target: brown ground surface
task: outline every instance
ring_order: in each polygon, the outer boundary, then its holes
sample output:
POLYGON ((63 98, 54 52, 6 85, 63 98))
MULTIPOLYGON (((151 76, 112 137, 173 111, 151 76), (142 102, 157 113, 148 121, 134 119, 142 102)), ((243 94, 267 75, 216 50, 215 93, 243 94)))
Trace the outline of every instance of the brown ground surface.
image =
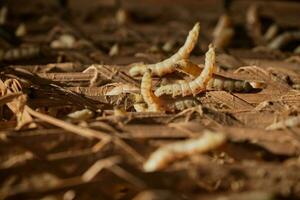
MULTIPOLYGON (((190 109, 183 114, 173 113, 138 113, 133 111, 132 104, 125 94, 115 97, 104 97, 105 84, 117 82, 139 85, 140 78, 134 79, 128 76, 128 64, 136 62, 154 63, 170 56, 182 45, 188 32, 196 21, 200 21, 201 25, 200 39, 190 59, 198 63, 203 63, 203 56, 212 38, 211 33, 219 17, 223 11, 222 1, 216 0, 208 1, 134 0, 122 1, 119 7, 113 0, 71 0, 66 10, 57 1, 41 0, 8 0, 1 3, 8 6, 8 17, 6 25, 1 27, 0 42, 1 48, 8 49, 20 45, 39 45, 43 50, 37 58, 1 61, 1 81, 11 78, 30 81, 21 91, 28 96, 26 105, 37 111, 28 114, 36 128, 23 127, 16 131, 17 119, 8 106, 17 107, 16 99, 1 99, 0 128, 0 199, 130 199, 214 199, 258 200, 273 199, 300 199, 300 126, 267 132, 266 127, 275 122, 299 115, 300 97, 299 89, 300 79, 300 57, 287 48, 283 51, 254 51, 252 42, 245 30, 245 14, 250 1, 232 1, 230 13, 238 30, 236 36, 225 52, 217 51, 218 64, 226 67, 220 72, 229 77, 246 78, 265 82, 267 87, 260 91, 248 93, 234 93, 223 91, 207 91, 199 95, 203 113, 202 115, 190 109), (159 147, 171 142, 192 138, 203 133, 205 129, 223 132, 229 140, 219 149, 201 155, 197 154, 184 158, 171 164, 163 170, 151 173, 143 172, 142 165, 152 152, 159 147), (76 45, 69 49, 52 49, 48 45, 62 33, 68 33, 76 37, 76 45), (93 63, 106 64, 99 72, 101 84, 89 88, 89 81, 94 77, 93 73, 82 73, 83 70, 93 63), (67 118, 67 114, 87 107, 96 114, 89 120, 73 121, 67 118), (25 23, 28 32, 16 42, 16 38, 6 39, 7 30, 13 30, 21 23, 25 23), (115 15, 118 7, 127 11, 130 15, 130 20, 121 25, 116 22, 115 15), (74 125, 70 128, 55 121, 38 116, 39 112, 74 125), (174 45, 170 52, 165 52, 161 48, 167 41, 175 41, 174 45), (114 44, 120 45, 117 55, 109 56, 109 51, 114 44), (254 65, 259 67, 237 73, 233 72, 240 67, 254 65), (226 60, 221 58, 222 53, 234 56, 234 60, 226 64, 226 60), (89 180, 84 178, 87 173, 95 173, 89 180), (157 51, 150 51, 155 47, 157 51)), ((274 19, 276 23, 285 28, 300 28, 300 4, 295 1, 270 1, 251 1, 259 4, 263 15, 274 19)))

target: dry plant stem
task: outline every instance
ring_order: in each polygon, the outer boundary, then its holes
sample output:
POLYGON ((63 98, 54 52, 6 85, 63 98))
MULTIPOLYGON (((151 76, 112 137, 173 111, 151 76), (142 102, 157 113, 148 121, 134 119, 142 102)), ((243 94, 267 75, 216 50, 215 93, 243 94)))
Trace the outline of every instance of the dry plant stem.
POLYGON ((171 73, 171 72, 175 71, 173 64, 178 61, 183 59, 187 59, 195 46, 197 42, 199 34, 200 28, 200 24, 196 23, 193 28, 189 33, 185 43, 174 55, 167 59, 155 64, 144 65, 140 65, 134 66, 130 69, 129 73, 131 76, 135 76, 144 74, 146 72, 146 68, 151 70, 153 75, 162 76, 167 73, 171 73))
POLYGON ((275 130, 289 128, 298 126, 300 123, 300 116, 293 116, 295 117, 290 117, 285 120, 277 122, 272 124, 267 127, 266 126, 266 130, 275 130))
POLYGON ((205 56, 205 66, 202 72, 201 73, 197 78, 192 81, 183 83, 172 84, 166 85, 160 87, 155 91, 155 95, 157 96, 161 96, 165 94, 174 96, 175 97, 179 95, 184 96, 191 95, 195 96, 201 92, 206 90, 206 86, 212 77, 213 73, 215 69, 216 61, 214 47, 213 48, 211 44, 208 51, 205 56))
POLYGON ((171 162, 184 157, 195 154, 200 153, 204 153, 214 149, 225 143, 226 139, 225 135, 221 133, 213 133, 209 131, 205 131, 204 135, 198 138, 177 142, 171 143, 160 148, 150 155, 149 159, 144 163, 143 167, 145 172, 151 172, 163 169, 171 162))
POLYGON ((27 47, 21 47, 13 49, 4 50, 0 50, 0 61, 12 61, 22 59, 26 59, 38 56, 40 53, 40 47, 34 46, 29 46, 27 47))
POLYGON ((107 141, 111 140, 117 144, 122 147, 136 159, 137 161, 142 162, 144 161, 144 158, 124 142, 120 139, 107 134, 103 132, 97 131, 87 128, 80 127, 63 121, 44 114, 38 112, 34 110, 27 106, 25 106, 25 110, 31 115, 46 122, 59 127, 63 129, 84 137, 91 139, 94 138, 107 141))
POLYGON ((300 31, 295 31, 291 32, 286 32, 279 35, 271 41, 270 42, 268 45, 268 48, 275 50, 277 50, 281 48, 285 45, 289 43, 291 41, 296 40, 300 40, 300 31))
POLYGON ((161 105, 161 103, 158 97, 155 96, 152 90, 152 80, 151 73, 149 69, 147 69, 147 70, 144 74, 141 83, 141 94, 144 100, 148 107, 147 108, 148 111, 151 112, 162 112, 164 111, 161 105))
POLYGON ((215 48, 220 49, 226 48, 228 46, 232 39, 234 35, 234 29, 233 29, 231 21, 228 15, 225 14, 220 17, 218 22, 213 33, 214 40, 213 43, 215 47, 215 48))
POLYGON ((24 93, 18 92, 17 93, 13 93, 7 94, 1 97, 0 98, 0 106, 1 106, 12 101, 14 99, 18 97, 24 93))
POLYGON ((92 180, 102 169, 112 167, 110 166, 116 165, 116 164, 121 162, 121 161, 120 157, 116 156, 111 156, 113 157, 110 157, 96 161, 89 169, 85 171, 85 172, 81 177, 84 182, 88 182, 92 180))

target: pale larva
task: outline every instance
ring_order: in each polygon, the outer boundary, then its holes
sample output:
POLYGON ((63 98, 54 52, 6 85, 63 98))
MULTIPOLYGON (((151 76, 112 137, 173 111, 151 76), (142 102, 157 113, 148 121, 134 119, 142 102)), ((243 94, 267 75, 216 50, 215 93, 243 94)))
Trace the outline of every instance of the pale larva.
POLYGON ((191 95, 191 94, 195 96, 201 92, 206 90, 206 86, 212 77, 215 67, 216 63, 214 46, 210 45, 209 44, 209 49, 206 54, 205 57, 205 66, 203 70, 199 76, 193 80, 189 82, 180 83, 165 85, 160 87, 155 91, 155 95, 157 96, 161 96, 165 94, 170 95, 174 97, 179 95, 184 96, 191 95))
POLYGON ((196 23, 193 28, 189 33, 186 40, 185 44, 179 49, 177 53, 176 53, 172 56, 171 57, 160 62, 155 64, 148 64, 134 66, 129 70, 129 74, 132 76, 142 75, 146 72, 146 68, 151 70, 153 75, 162 76, 168 73, 175 71, 175 69, 173 64, 180 60, 188 58, 191 52, 194 48, 197 42, 199 34, 200 28, 200 24, 196 23))
POLYGON ((151 71, 148 69, 147 69, 143 76, 141 83, 141 94, 144 100, 148 107, 147 110, 150 112, 163 112, 164 110, 161 104, 160 99, 156 96, 154 94, 152 90, 152 82, 151 71))
POLYGON ((226 139, 225 135, 221 133, 213 133, 210 131, 205 131, 204 135, 197 138, 182 141, 171 143, 161 147, 151 154, 148 160, 144 163, 143 168, 145 172, 151 172, 163 169, 171 162, 184 157, 198 153, 203 153, 214 149, 220 146, 225 143, 226 139))
POLYGON ((38 56, 40 53, 40 48, 36 46, 29 46, 27 47, 21 47, 13 49, 4 50, 0 50, 0 62, 1 60, 6 61, 11 61, 23 59, 26 59, 38 56))

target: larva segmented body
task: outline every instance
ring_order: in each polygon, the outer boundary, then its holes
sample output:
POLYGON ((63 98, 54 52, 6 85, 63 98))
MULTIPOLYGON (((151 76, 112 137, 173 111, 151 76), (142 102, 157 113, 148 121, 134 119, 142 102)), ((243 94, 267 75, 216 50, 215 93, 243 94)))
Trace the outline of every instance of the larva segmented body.
MULTIPOLYGON (((256 88, 261 88, 260 86, 256 84, 258 82, 253 81, 249 81, 230 78, 215 74, 213 74, 211 79, 208 83, 206 89, 209 90, 223 90, 233 92, 248 92, 256 88)), ((189 61, 182 61, 176 67, 180 69, 178 70, 194 77, 197 77, 202 72, 203 68, 201 68, 197 65, 189 61)))
POLYGON ((33 57, 38 56, 40 52, 40 48, 36 46, 30 46, 26 47, 21 47, 13 49, 4 50, 0 50, 0 62, 1 60, 8 61, 12 61, 21 59, 25 59, 33 57))
POLYGON ((203 153, 214 149, 220 146, 226 142, 226 136, 222 133, 213 133, 210 131, 206 131, 203 136, 197 138, 171 143, 161 147, 151 154, 148 160, 144 163, 143 167, 145 172, 151 172, 163 169, 171 162, 184 157, 198 153, 203 153))
POLYGON ((197 99, 193 98, 191 99, 180 99, 175 101, 173 105, 173 109, 179 111, 185 110, 185 109, 193 107, 199 105, 200 103, 197 99))
POLYGON ((248 92, 254 89, 251 85, 251 83, 247 81, 243 80, 238 80, 224 77, 218 76, 216 76, 210 80, 207 85, 206 89, 209 90, 223 90, 233 92, 248 92))
POLYGON ((212 77, 215 67, 216 63, 214 47, 211 44, 205 56, 205 66, 203 70, 199 76, 195 79, 193 81, 181 83, 165 85, 160 87, 155 91, 155 95, 157 96, 161 96, 165 94, 170 95, 174 97, 179 95, 184 96, 190 95, 192 94, 194 96, 205 90, 206 90, 206 86, 212 77))
POLYGON ((141 83, 141 94, 144 100, 148 107, 147 110, 151 112, 162 112, 164 111, 161 105, 159 98, 156 96, 154 94, 152 90, 152 82, 151 71, 148 69, 147 69, 143 76, 141 83))
POLYGON ((180 60, 188 58, 191 52, 194 48, 197 42, 199 34, 200 28, 200 24, 196 23, 193 28, 189 33, 186 40, 184 45, 178 50, 179 51, 169 58, 155 64, 144 65, 140 65, 134 66, 130 69, 129 73, 132 77, 133 76, 141 75, 145 73, 147 69, 151 70, 153 75, 162 76, 168 73, 171 73, 175 71, 174 63, 180 60))

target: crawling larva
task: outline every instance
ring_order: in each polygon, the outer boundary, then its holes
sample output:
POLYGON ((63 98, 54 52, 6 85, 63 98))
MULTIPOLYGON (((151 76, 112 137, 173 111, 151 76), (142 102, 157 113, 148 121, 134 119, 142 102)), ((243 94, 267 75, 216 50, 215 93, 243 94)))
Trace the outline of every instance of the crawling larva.
POLYGON ((144 100, 148 107, 147 108, 148 111, 151 112, 163 112, 164 110, 161 104, 161 103, 160 99, 156 96, 154 94, 152 90, 152 82, 151 71, 148 69, 147 69, 143 76, 141 83, 141 94, 144 100))
POLYGON ((294 31, 292 32, 286 32, 281 34, 276 37, 268 44, 268 48, 277 50, 278 49, 279 49, 288 43, 293 40, 300 40, 300 31, 294 31))
POLYGON ((200 29, 200 24, 196 23, 193 28, 189 33, 184 45, 179 49, 177 53, 176 53, 172 56, 171 57, 160 62, 155 64, 144 65, 140 65, 134 66, 130 69, 129 73, 131 76, 135 76, 144 74, 146 72, 146 68, 151 70, 153 75, 162 76, 168 73, 175 71, 174 66, 173 64, 180 60, 188 58, 191 52, 194 48, 198 39, 198 37, 200 29))
POLYGON ((216 49, 222 49, 228 46, 232 39, 234 35, 234 29, 233 29, 231 21, 228 15, 225 14, 220 17, 218 22, 214 30, 213 35, 214 40, 213 43, 216 49))
POLYGON ((22 59, 27 59, 29 58, 38 56, 40 53, 40 48, 36 46, 30 46, 26 47, 20 47, 15 49, 1 50, 0 51, 0 62, 1 60, 6 61, 12 61, 22 59))
POLYGON ((272 124, 267 127, 266 126, 266 130, 275 130, 287 128, 298 126, 300 123, 300 116, 295 116, 293 117, 287 118, 286 120, 280 121, 272 124))
POLYGON ((202 72, 201 73, 197 78, 192 81, 188 82, 180 83, 165 85, 160 87, 155 91, 155 95, 157 96, 161 96, 165 94, 170 95, 174 97, 180 95, 185 96, 193 94, 194 96, 203 91, 206 89, 206 86, 212 77, 215 67, 216 64, 214 47, 211 45, 209 45, 209 49, 205 56, 205 66, 202 72))
MULTIPOLYGON (((255 84, 258 82, 253 81, 239 80, 221 76, 222 75, 213 74, 212 77, 208 83, 206 87, 207 90, 223 90, 233 92, 248 92, 253 90, 254 89, 260 88, 261 90, 261 85, 255 84)), ((203 68, 201 68, 197 65, 189 61, 183 60, 176 66, 176 67, 178 71, 182 72, 189 75, 193 77, 197 77, 202 72, 203 68)))
POLYGON ((251 82, 243 80, 232 79, 230 78, 219 76, 214 76, 208 83, 206 89, 209 90, 223 90, 233 92, 248 92, 254 89, 254 87, 252 87, 251 82))
POLYGON ((158 149, 150 155, 149 159, 144 163, 143 168, 145 172, 151 172, 163 169, 171 162, 184 157, 187 156, 198 153, 203 153, 214 149, 220 146, 225 143, 226 139, 225 135, 221 133, 213 133, 210 131, 205 131, 204 135, 198 138, 172 143, 166 145, 158 149))

